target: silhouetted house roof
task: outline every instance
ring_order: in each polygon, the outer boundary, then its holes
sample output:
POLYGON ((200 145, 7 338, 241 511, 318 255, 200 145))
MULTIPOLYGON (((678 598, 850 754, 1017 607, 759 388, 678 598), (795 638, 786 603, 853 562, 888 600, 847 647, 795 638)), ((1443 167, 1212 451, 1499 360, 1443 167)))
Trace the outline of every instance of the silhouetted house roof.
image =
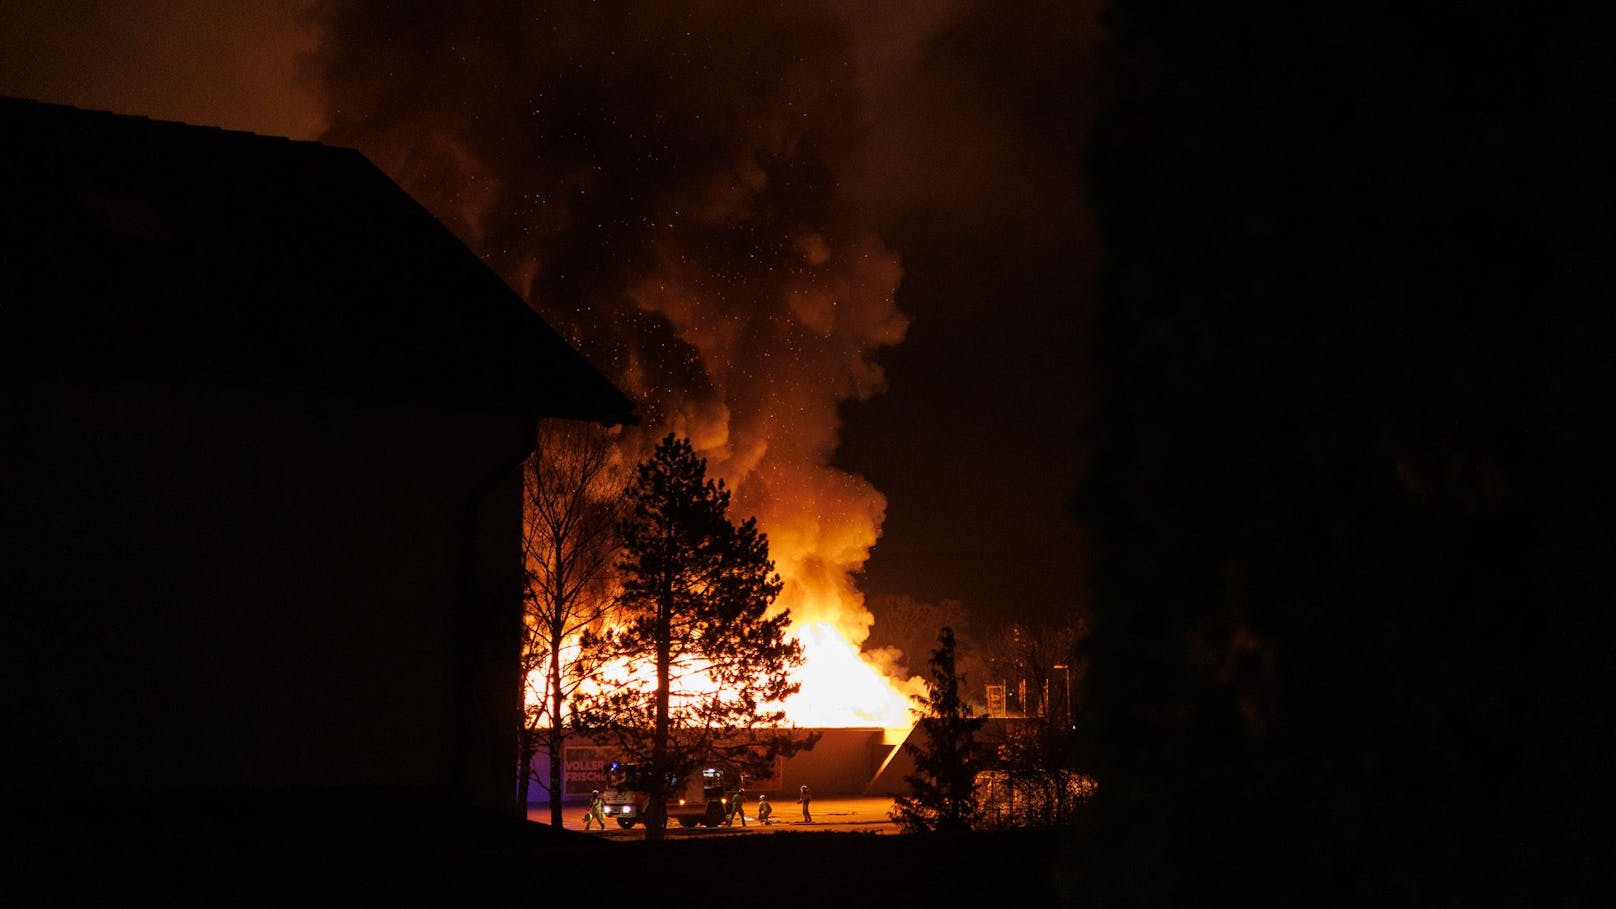
POLYGON ((324 145, 11 99, 0 99, 0 196, 6 203, 0 270, 0 370, 48 374, 61 371, 285 388, 351 389, 366 394, 400 394, 522 405, 536 415, 632 423, 632 403, 594 370, 440 223, 357 151, 324 145))
POLYGON ((259 861, 264 847, 315 853, 380 839, 433 851, 490 818, 513 820, 522 593, 522 465, 541 417, 631 422, 633 407, 447 230, 357 152, 322 145, 0 98, 0 649, 0 838, 73 847, 91 822, 103 842, 146 846, 142 861, 183 855, 187 870, 228 856, 194 859, 195 849, 252 834, 255 847, 224 849, 259 861))

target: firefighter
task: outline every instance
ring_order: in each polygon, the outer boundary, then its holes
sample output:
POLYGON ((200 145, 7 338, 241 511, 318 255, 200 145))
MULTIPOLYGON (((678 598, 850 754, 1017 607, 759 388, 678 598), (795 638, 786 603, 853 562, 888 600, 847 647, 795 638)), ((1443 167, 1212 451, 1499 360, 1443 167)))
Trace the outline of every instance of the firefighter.
POLYGON ((744 789, 737 789, 728 806, 729 812, 725 822, 725 826, 732 826, 734 821, 738 818, 742 827, 746 827, 746 819, 744 815, 744 789))
POLYGON ((598 821, 603 832, 606 828, 603 799, 598 789, 592 791, 591 800, 585 818, 585 830, 591 830, 591 822, 598 821))
POLYGON ((772 825, 770 818, 773 810, 772 805, 768 802, 766 794, 760 794, 757 819, 764 825, 772 825))
POLYGON ((809 824, 813 823, 810 808, 812 796, 811 791, 807 785, 801 785, 799 791, 799 802, 802 806, 803 822, 809 824))

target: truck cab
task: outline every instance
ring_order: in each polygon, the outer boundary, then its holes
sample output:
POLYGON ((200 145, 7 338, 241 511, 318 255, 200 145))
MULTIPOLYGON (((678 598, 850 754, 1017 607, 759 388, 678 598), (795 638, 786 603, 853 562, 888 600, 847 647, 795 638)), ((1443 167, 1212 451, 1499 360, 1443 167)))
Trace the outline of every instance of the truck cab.
POLYGON ((613 761, 604 767, 607 784, 602 794, 605 815, 615 820, 621 828, 627 829, 642 821, 649 802, 649 791, 652 787, 652 777, 648 768, 636 764, 613 761))
MULTIPOLYGON (((668 818, 683 827, 721 826, 726 816, 729 801, 739 791, 742 783, 739 773, 729 768, 710 764, 683 778, 669 777, 668 818)), ((626 829, 642 822, 649 805, 653 776, 643 765, 614 761, 606 766, 607 787, 602 793, 605 814, 626 829)))
POLYGON ((708 827, 722 826, 727 814, 728 801, 741 789, 740 774, 730 769, 717 766, 704 766, 689 777, 670 796, 668 808, 669 817, 683 827, 693 827, 699 824, 708 827))

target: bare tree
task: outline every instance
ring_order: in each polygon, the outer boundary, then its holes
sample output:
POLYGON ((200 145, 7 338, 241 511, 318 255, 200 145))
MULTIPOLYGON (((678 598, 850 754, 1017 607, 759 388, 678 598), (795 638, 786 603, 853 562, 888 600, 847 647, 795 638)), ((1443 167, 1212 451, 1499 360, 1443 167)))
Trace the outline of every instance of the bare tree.
POLYGON ((1073 728, 1073 685, 1082 680, 1078 646, 1085 628, 1079 618, 1064 622, 1033 625, 1013 623, 1003 627, 987 646, 987 660, 995 679, 1004 684, 1012 718, 1005 728, 983 788, 985 803, 984 823, 994 826, 1050 826, 1065 822, 1093 788, 1090 780, 1078 771, 1077 744, 1073 728))
POLYGON ((1003 626, 987 638, 983 651, 990 682, 1005 684, 1007 706, 1012 714, 1030 717, 1047 717, 1067 711, 1074 667, 1078 665, 1076 647, 1084 629, 1079 619, 1069 621, 1032 624, 1013 622, 1003 626))
POLYGON ((581 660, 576 642, 587 629, 600 630, 619 600, 617 523, 624 513, 624 476, 612 429, 573 421, 544 421, 540 426, 537 445, 525 468, 523 548, 526 574, 522 678, 523 712, 520 740, 519 809, 525 813, 530 781, 537 777, 531 762, 541 742, 548 748, 548 776, 540 781, 548 790, 552 826, 562 825, 561 787, 563 746, 566 732, 564 708, 589 671, 581 660))

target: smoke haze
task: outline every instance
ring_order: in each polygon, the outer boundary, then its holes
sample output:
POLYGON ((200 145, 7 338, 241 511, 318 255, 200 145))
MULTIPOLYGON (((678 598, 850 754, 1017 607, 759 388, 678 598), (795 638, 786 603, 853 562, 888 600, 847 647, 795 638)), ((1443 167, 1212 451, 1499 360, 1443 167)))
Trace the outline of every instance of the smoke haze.
POLYGON ((830 621, 855 643, 864 639, 870 619, 851 580, 879 536, 886 500, 864 479, 828 466, 838 444, 839 406, 883 391, 880 349, 902 342, 909 320, 893 302, 903 272, 898 256, 882 239, 880 219, 923 191, 924 171, 905 166, 898 144, 930 157, 969 151, 987 180, 955 190, 955 196, 1001 191, 1013 171, 1013 137, 979 141, 1002 126, 981 115, 962 91, 966 142, 916 136, 922 124, 874 120, 871 107, 890 104, 923 59, 926 40, 967 13, 965 4, 888 4, 874 12, 821 4, 698 3, 502 4, 469 16, 456 5, 406 20, 375 3, 330 2, 315 9, 322 40, 316 60, 329 110, 327 141, 362 149, 455 229, 597 365, 640 398, 651 439, 668 430, 687 435, 735 490, 738 515, 757 514, 788 585, 782 600, 798 621, 830 621))
MULTIPOLYGON (((1077 134, 1030 85, 1062 83, 1093 16, 1091 3, 882 0, 867 3, 643 2, 478 3, 270 2, 246 8, 196 2, 73 0, 1 5, 0 92, 352 146, 365 153, 449 226, 610 377, 641 400, 647 440, 669 431, 687 434, 736 492, 736 515, 758 515, 789 588, 782 599, 800 621, 825 620, 860 642, 870 619, 852 582, 880 534, 887 502, 867 480, 833 466, 844 407, 885 390, 882 354, 902 343, 914 319, 953 319, 962 303, 944 300, 935 283, 901 307, 894 301, 905 275, 898 244, 969 250, 985 232, 1027 248, 1066 231, 1079 195, 1070 160, 1077 134)), ((930 449, 954 403, 908 409, 902 435, 930 449)), ((938 487, 936 508, 961 496, 938 487)))

